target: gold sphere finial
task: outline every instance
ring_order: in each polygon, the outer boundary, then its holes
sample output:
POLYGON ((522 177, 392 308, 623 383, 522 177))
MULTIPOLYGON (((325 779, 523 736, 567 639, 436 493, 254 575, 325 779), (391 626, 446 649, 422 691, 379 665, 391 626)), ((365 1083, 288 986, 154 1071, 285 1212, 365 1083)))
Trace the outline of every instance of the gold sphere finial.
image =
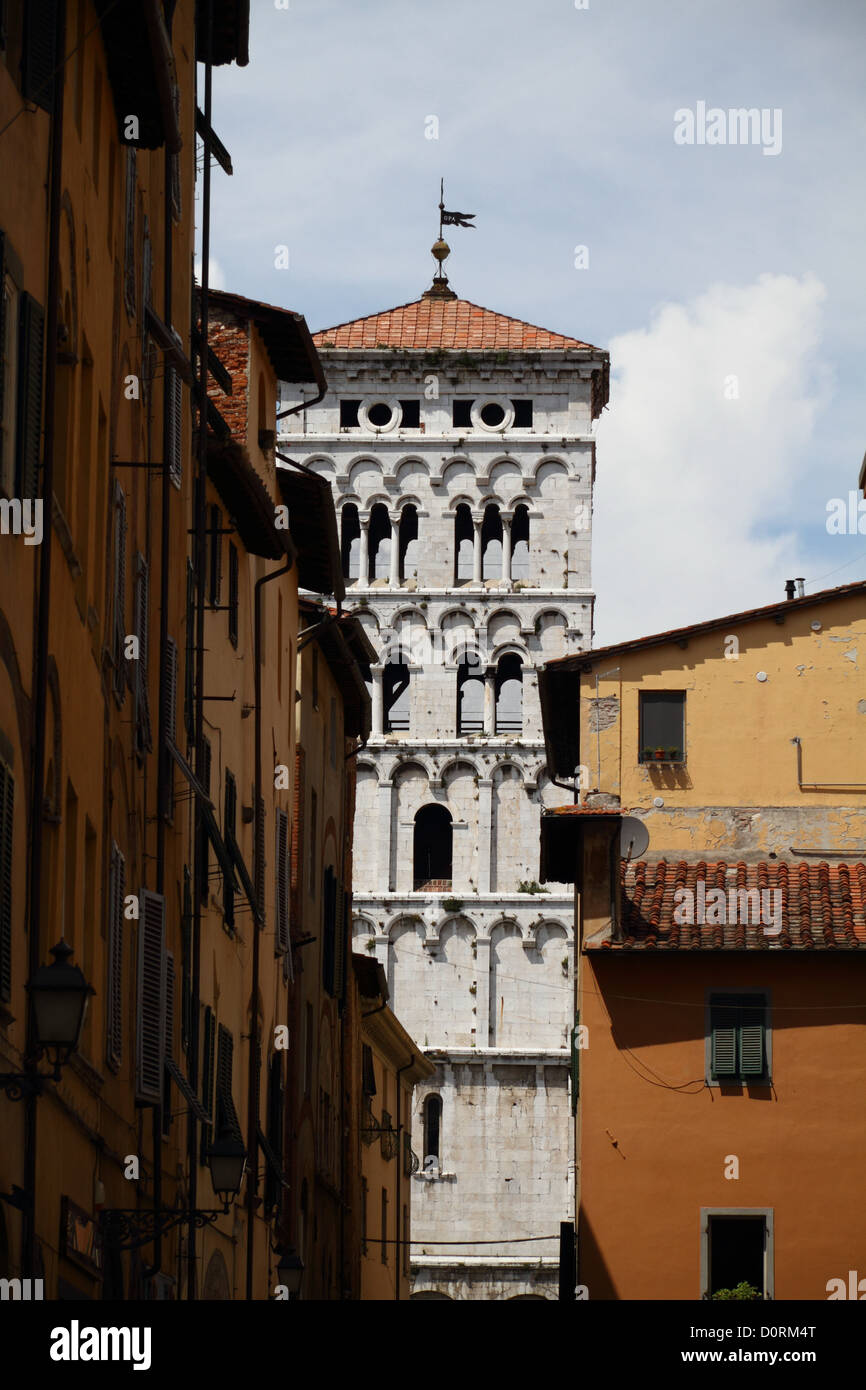
POLYGON ((441 265, 450 254, 450 246, 440 237, 433 245, 431 249, 431 253, 437 262, 441 265))

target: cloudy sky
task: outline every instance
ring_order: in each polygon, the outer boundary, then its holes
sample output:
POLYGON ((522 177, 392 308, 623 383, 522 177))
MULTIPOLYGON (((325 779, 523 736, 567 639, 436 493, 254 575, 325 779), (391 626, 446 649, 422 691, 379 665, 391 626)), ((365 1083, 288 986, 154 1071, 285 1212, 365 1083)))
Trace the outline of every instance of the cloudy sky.
POLYGON ((476 213, 477 230, 452 230, 449 279, 461 297, 608 348, 613 370, 610 406, 599 422, 593 580, 598 594, 596 645, 777 600, 787 577, 805 576, 809 591, 866 577, 866 515, 862 534, 827 534, 827 503, 854 490, 866 444, 864 397, 866 286, 864 271, 866 104, 862 76, 866 10, 860 0, 589 0, 585 9, 568 0, 362 0, 251 0, 250 66, 215 72, 214 126, 233 156, 235 175, 214 174, 213 275, 228 288, 302 311, 313 330, 417 298, 431 278, 440 176, 445 176, 446 206, 476 213), (709 134, 726 133, 729 109, 766 109, 763 143, 675 143, 676 113, 699 105, 726 113, 709 134), (275 269, 275 247, 289 247, 289 269, 275 269), (577 246, 587 247, 589 266, 574 268, 577 246))

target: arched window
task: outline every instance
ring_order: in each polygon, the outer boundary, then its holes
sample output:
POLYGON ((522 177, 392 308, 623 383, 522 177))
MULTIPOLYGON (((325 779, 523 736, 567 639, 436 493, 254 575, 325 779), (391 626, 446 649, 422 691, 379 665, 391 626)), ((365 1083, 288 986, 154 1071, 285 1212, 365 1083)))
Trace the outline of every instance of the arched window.
POLYGON ((473 553, 474 547, 472 514, 468 504, 462 503, 457 506, 455 514, 455 585, 473 581, 473 553))
POLYGON ((410 677, 408 665, 402 660, 394 660, 387 663, 383 672, 383 719, 385 732, 408 732, 410 727, 409 681, 410 677))
POLYGON ((525 505, 521 504, 515 507, 511 530, 512 542, 511 577, 513 581, 528 581, 530 577, 529 526, 529 514, 528 509, 525 505))
POLYGON ((348 502, 343 508, 341 514, 341 538, 342 570, 344 578, 349 581, 360 579, 360 524, 357 505, 348 502))
POLYGON ((498 506, 489 503, 485 509, 481 534, 482 560, 482 580, 500 580, 502 573, 502 545, 503 529, 498 506))
POLYGON ((391 525, 387 507, 382 503, 378 503, 371 509, 369 527, 369 554, 370 578, 388 580, 390 572, 391 525))
POLYGON ((511 652, 501 657, 497 666, 495 687, 496 693, 495 730, 496 734, 507 734, 520 733, 523 727, 522 704, 522 663, 519 656, 511 652))
POLYGON ((457 679, 457 728, 458 736, 481 733, 484 726, 484 681, 479 660, 475 653, 469 653, 458 666, 457 679))
POLYGON ((399 535, 399 581, 402 585, 409 578, 417 579, 417 568, 419 560, 418 521, 417 508, 410 504, 403 508, 400 516, 399 535))
POLYGON ((423 1172, 428 1173, 437 1173, 440 1167, 441 1155, 441 1126, 443 1105, 441 1095, 431 1094, 425 1098, 423 1105, 423 1172))
POLYGON ((447 809, 441 805, 429 804, 420 808, 416 814, 414 824, 413 863, 413 879, 414 891, 443 891, 451 888, 452 874, 452 818, 447 809))

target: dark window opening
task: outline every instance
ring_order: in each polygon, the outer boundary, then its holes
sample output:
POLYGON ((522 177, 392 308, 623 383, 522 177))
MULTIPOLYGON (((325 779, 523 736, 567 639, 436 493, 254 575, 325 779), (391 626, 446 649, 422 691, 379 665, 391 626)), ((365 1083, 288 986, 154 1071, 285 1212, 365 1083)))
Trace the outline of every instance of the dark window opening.
POLYGON ((408 732, 410 727, 410 675, 408 666, 403 660, 390 662, 385 666, 383 674, 383 719, 385 732, 408 732))
POLYGON ((640 692, 640 761, 654 761, 658 752, 664 753, 664 760, 680 761, 685 757, 685 692, 669 691, 640 692))
POLYGON ((416 813, 414 825, 413 860, 413 875, 414 891, 443 891, 451 888, 452 878, 452 845, 453 831, 451 815, 445 807, 438 805, 425 805, 416 813))
POLYGON ((417 579, 417 569, 419 557, 418 532, 419 533, 417 508, 410 504, 403 508, 400 516, 399 531, 399 570, 398 577, 401 584, 411 577, 417 579))
POLYGON ((768 1010, 767 997, 762 994, 713 994, 710 998, 710 1079, 721 1082, 737 1082, 754 1083, 768 1080, 768 1057, 767 1040, 768 1010))
POLYGON ((360 579, 360 555, 361 531, 357 505, 350 503, 344 506, 341 513, 341 545, 343 577, 349 581, 360 579))
POLYGON ((496 679, 496 699, 495 730, 496 734, 509 734, 520 733, 523 727, 522 708, 522 662, 518 655, 509 653, 501 657, 497 666, 496 679))
POLYGON ((761 1293, 765 1294, 765 1253, 767 1238, 766 1218, 762 1216, 748 1216, 716 1215, 708 1217, 709 1267, 709 1294, 736 1287, 743 1282, 749 1283, 761 1293))
POLYGON ((489 402, 482 407, 480 413, 480 417, 483 423, 488 427, 495 428, 501 426, 505 419, 505 412, 502 406, 495 402, 489 402))
POLYGON ((484 725, 484 691, 485 685, 478 659, 473 653, 473 660, 468 657, 462 661, 458 667, 457 680, 457 728, 458 736, 482 733, 484 725))
POLYGON ((502 543, 503 531, 499 508, 494 504, 488 504, 485 509, 481 533, 482 563, 482 580, 496 580, 501 578, 502 570, 502 543))
POLYGON ((471 427, 471 410, 474 403, 472 399, 455 399, 452 403, 452 426, 460 428, 466 428, 471 427))
POLYGON ((363 1095, 368 1098, 377 1093, 372 1047, 366 1044, 362 1044, 362 1087, 363 1095))
POLYGON ((359 424, 358 414, 360 405, 360 400, 350 399, 340 400, 340 428, 357 428, 359 424))
POLYGON ((462 503, 456 508, 455 517, 455 584, 471 583, 473 576, 474 552, 474 531, 471 510, 468 504, 462 503))
POLYGON ((394 413, 390 405, 384 402, 377 402, 368 408, 367 413, 367 418, 370 424, 377 428, 383 428, 390 424, 394 413))
MULTIPOLYGON (((374 579, 388 579, 390 574, 391 524, 387 507, 382 503, 376 503, 370 512, 369 533, 369 560, 370 576, 374 579)), ((362 580, 366 581, 369 576, 362 576, 362 580)))
POLYGON ((511 529, 512 550, 511 561, 511 577, 513 581, 528 581, 530 577, 529 524, 529 511, 525 505, 521 504, 515 508, 511 529))
POLYGON ((420 426, 420 400, 416 399, 412 400, 400 400, 401 414, 401 427, 408 429, 418 429, 420 426))
POLYGON ((440 1161, 440 1140, 443 1103, 441 1097, 436 1094, 430 1094, 425 1099, 423 1109, 423 1166, 425 1171, 439 1167, 440 1161))
POLYGON ((513 428, 531 429, 533 422, 533 402, 530 400, 514 400, 512 403, 514 410, 513 428))

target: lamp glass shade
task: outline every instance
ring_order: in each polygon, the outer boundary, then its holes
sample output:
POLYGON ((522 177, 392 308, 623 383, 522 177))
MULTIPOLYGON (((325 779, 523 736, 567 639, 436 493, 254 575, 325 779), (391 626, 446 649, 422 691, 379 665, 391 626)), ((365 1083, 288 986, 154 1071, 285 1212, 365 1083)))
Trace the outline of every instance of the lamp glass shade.
POLYGON ((33 1011, 37 1044, 41 1049, 55 1048, 60 1056, 67 1056, 77 1049, 86 1013, 89 996, 93 991, 80 968, 69 963, 73 950, 63 940, 50 951, 55 959, 50 966, 39 966, 28 985, 33 1011))
POLYGON ((284 1286, 291 1295, 299 1292, 305 1265, 294 1249, 290 1249, 282 1254, 277 1269, 277 1277, 278 1283, 284 1286))
POLYGON ((229 1130, 223 1130, 219 1138, 208 1151, 208 1158, 214 1192, 226 1201, 240 1190, 246 1163, 246 1151, 241 1141, 235 1138, 229 1130))

